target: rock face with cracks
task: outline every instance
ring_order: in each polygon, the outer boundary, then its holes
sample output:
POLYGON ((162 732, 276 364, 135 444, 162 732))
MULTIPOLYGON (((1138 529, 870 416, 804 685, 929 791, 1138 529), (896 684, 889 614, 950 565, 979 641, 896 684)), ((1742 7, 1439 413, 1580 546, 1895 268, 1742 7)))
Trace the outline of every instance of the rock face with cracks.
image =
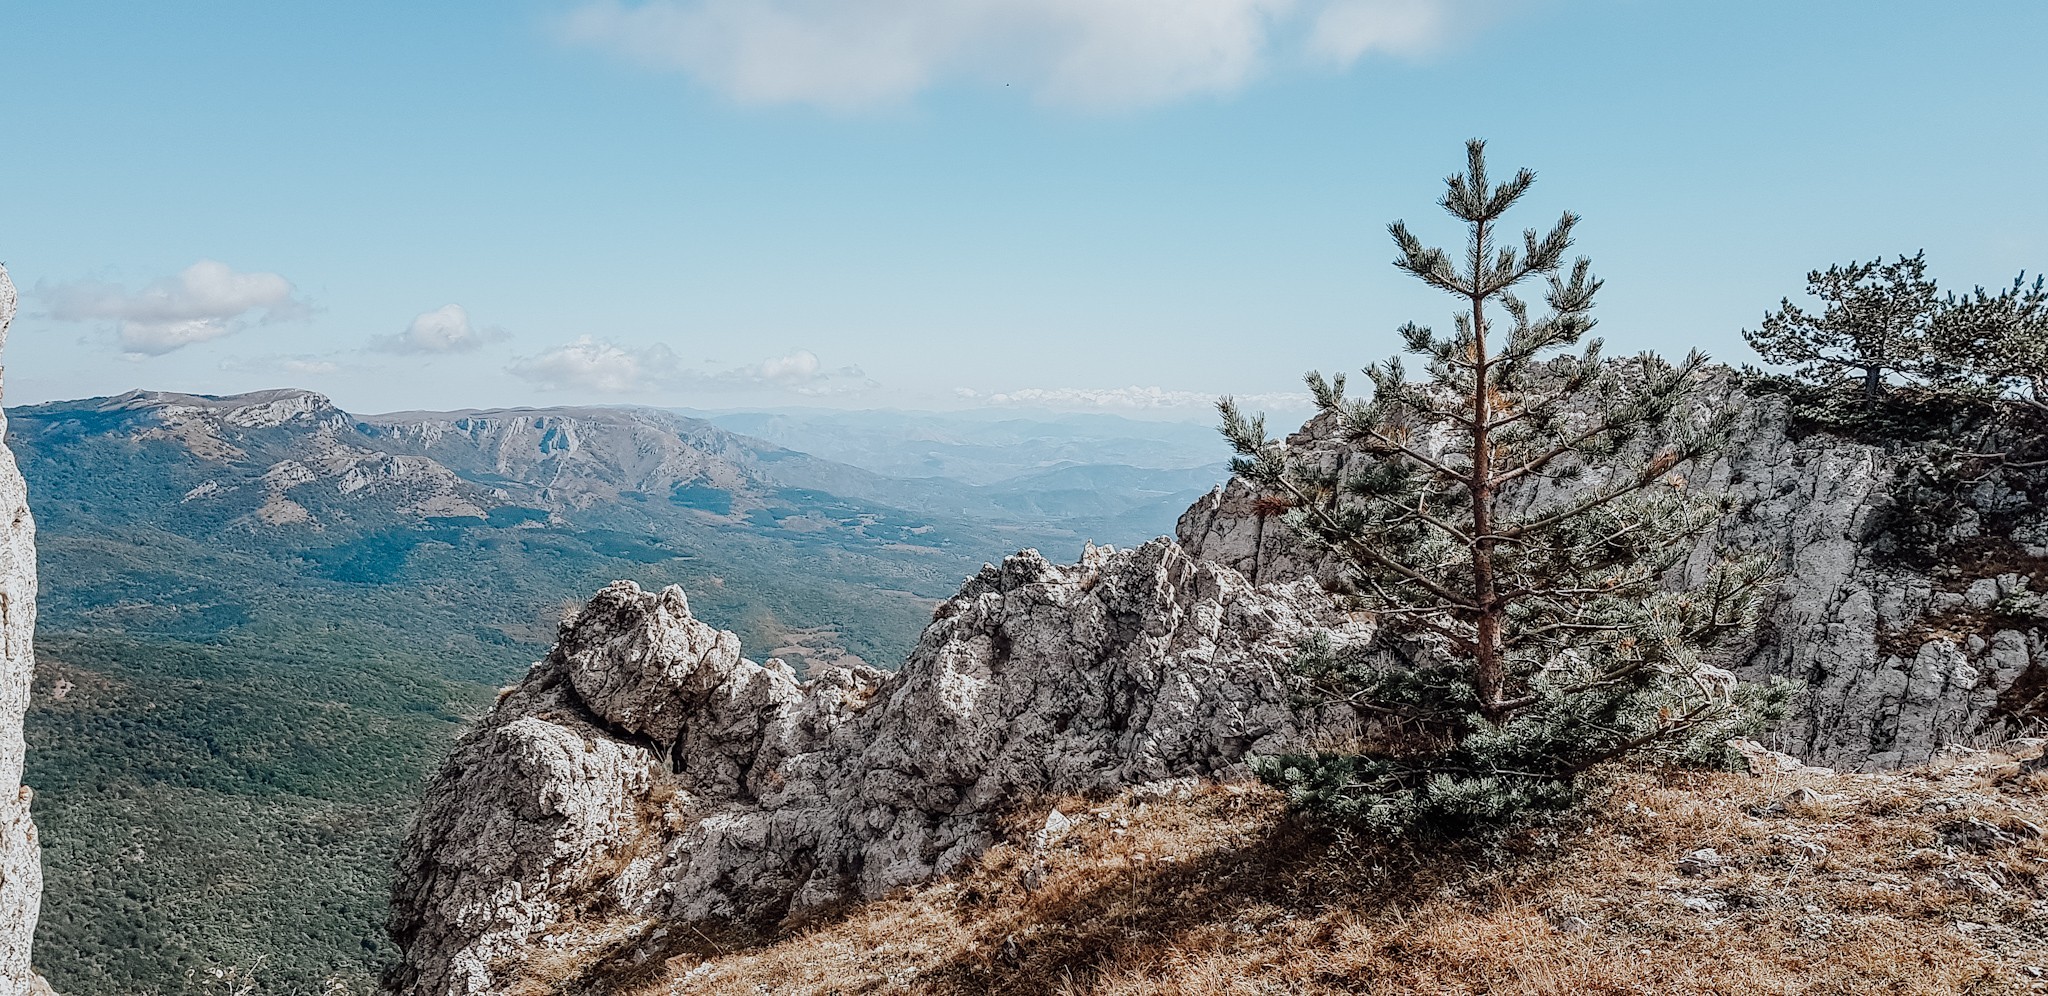
MULTIPOLYGON (((1986 479, 1961 491, 1961 501, 1936 523, 1948 555, 1919 565, 1900 551, 1901 533, 1918 515, 1907 492, 1913 469, 1939 457, 1937 446, 1902 442, 1866 444, 1823 433, 1798 433, 1780 397, 1749 398, 1728 388, 1725 377, 1709 389, 1725 392, 1741 418, 1731 448, 1710 465, 1687 470, 1688 486, 1731 499, 1732 511, 1670 583, 1679 586, 1697 578, 1716 546, 1755 549, 1775 553, 1784 575, 1749 646, 1741 651, 1735 670, 1746 679, 1785 676, 1806 689, 1795 714, 1773 737, 1774 745, 1827 765, 1885 770, 1926 761, 1944 744, 1999 737, 2009 718, 2025 722, 2041 714, 2048 683, 2048 515, 2032 495, 2048 493, 2048 468, 1986 479)), ((1192 554, 1234 568, 1260 584, 1312 577, 1331 582, 1344 568, 1334 557, 1308 549, 1243 480, 1233 479, 1190 508, 1179 521, 1178 538, 1192 554)), ((1287 441, 1339 465, 1371 458, 1347 447, 1326 418, 1317 418, 1287 441)))
MULTIPOLYGON (((31 943, 39 912, 42 883, 39 839, 30 815, 31 790, 22 783, 25 747, 23 731, 34 667, 33 637, 36 608, 37 580, 33 521, 28 510, 26 488, 10 451, 0 445, 0 996, 15 996, 48 990, 31 969, 31 943)), ((17 293, 4 268, 0 266, 0 346, 16 309, 17 293)), ((4 416, 0 416, 0 434, 4 434, 4 416)))
POLYGON ((770 924, 833 901, 866 897, 953 870, 991 844, 990 817, 1035 795, 1109 789, 1158 779, 1234 772, 1246 755, 1299 735, 1343 730, 1340 717, 1301 717, 1290 706, 1279 675, 1301 639, 1320 628, 1347 640, 1368 638, 1310 581, 1260 588, 1161 539, 1134 550, 1089 549, 1077 565, 1055 566, 1029 550, 985 569, 944 604, 899 673, 828 666, 803 681, 777 659, 761 665, 740 657, 738 639, 692 618, 682 590, 645 591, 626 581, 607 587, 562 628, 557 645, 458 746, 427 792, 401 858, 392 925, 405 955, 388 982, 405 994, 501 993, 534 950, 573 945, 565 926, 589 911, 659 920, 770 924))

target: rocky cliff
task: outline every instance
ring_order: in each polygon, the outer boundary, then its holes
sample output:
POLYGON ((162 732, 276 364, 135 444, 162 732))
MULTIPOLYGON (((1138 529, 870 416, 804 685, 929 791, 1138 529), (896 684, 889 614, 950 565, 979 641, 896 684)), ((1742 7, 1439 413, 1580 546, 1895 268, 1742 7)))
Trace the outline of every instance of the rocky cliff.
MULTIPOLYGON (((34 667, 33 641, 37 585, 33 522, 28 509, 25 485, 9 450, 0 445, 0 996, 15 996, 45 989, 30 968, 31 944, 40 906, 42 879, 39 842, 30 813, 31 790, 22 783, 24 756, 23 720, 27 710, 34 667)), ((0 266, 0 347, 15 312, 18 295, 4 268, 0 266)))
MULTIPOLYGON (((460 745, 432 785, 401 860, 394 925, 407 956, 392 980, 403 994, 502 992, 551 963, 654 959, 687 931, 784 923, 841 900, 868 897, 957 868, 991 843, 993 820, 1020 800, 1237 771, 1244 757, 1289 739, 1343 737, 1352 718, 1292 711, 1280 675, 1299 640, 1318 629, 1361 642, 1372 635, 1324 592, 1337 566, 1307 551, 1241 481, 1212 491, 1181 518, 1178 543, 1160 539, 1134 550, 1091 549, 1076 566, 1054 566, 1030 551, 988 568, 942 605, 901 672, 825 668, 803 682, 779 663, 743 660, 736 639, 692 618, 682 593, 613 585, 562 628, 559 643, 460 745)), ((1736 398, 1744 420, 1734 448, 1711 467, 1692 467, 1690 485, 1729 498, 1730 513, 1674 585, 1722 545, 1775 550, 1786 577, 1740 665, 1752 675, 1788 675, 1810 691, 1778 742, 1842 765, 1885 768, 1926 758, 1946 743, 1989 737, 2035 714, 2042 687, 2048 532, 2026 466, 1928 484, 1939 445, 1857 442, 1797 430, 1781 400, 1736 398)), ((1315 421, 1289 441, 1339 463, 1359 458, 1315 421)))
POLYGON ((838 901, 868 897, 957 868, 991 844, 991 820, 1016 800, 1048 792, 1082 792, 1234 770, 1244 755, 1326 724, 1290 711, 1278 674, 1300 639, 1318 628, 1363 638, 1309 582, 1258 587, 1161 539, 1134 550, 1089 549, 1078 564, 1059 567, 1028 551, 986 568, 945 603, 899 673, 828 667, 802 682, 781 662, 742 659, 737 638, 694 619, 679 588, 648 593, 627 582, 608 587, 562 628, 558 644, 459 746, 431 785, 400 862, 393 929, 406 954, 391 980, 398 993, 502 993, 533 969, 535 956, 657 945, 691 921, 770 926, 838 901), (578 927, 598 922, 636 924, 626 937, 578 927))
MULTIPOLYGON (((2040 600, 2048 590, 2048 516, 2032 497, 2048 488, 2048 469, 1959 460, 1953 442, 1861 442, 1797 427, 1782 396, 1750 398, 1728 390, 1741 415, 1733 446, 1711 466, 1691 468, 1688 486, 1728 498, 1732 511, 1696 551, 1695 568, 1720 546, 1772 551, 1785 575, 1737 671, 1750 680, 1772 675, 1790 678, 1809 690, 1776 738, 1778 747, 1837 766, 1880 770, 1925 761, 1944 744, 1969 742, 2038 720, 2037 696, 2048 687, 2048 614, 2040 600)), ((1332 578, 1341 565, 1307 550, 1242 480, 1231 480, 1197 503, 1179 520, 1178 537, 1190 554, 1236 569, 1260 584, 1310 577, 1332 578)), ((1338 463, 1360 459, 1318 418, 1288 440, 1338 463)), ((2032 445, 2025 439, 1984 440, 1989 447, 2032 445)))

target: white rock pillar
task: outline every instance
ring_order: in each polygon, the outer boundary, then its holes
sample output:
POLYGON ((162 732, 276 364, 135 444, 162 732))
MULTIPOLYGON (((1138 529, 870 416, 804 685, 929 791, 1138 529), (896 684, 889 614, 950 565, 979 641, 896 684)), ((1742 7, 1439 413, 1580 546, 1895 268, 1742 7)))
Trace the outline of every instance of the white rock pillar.
MULTIPOLYGON (((31 790, 22 784, 25 747, 23 727, 34 669, 33 635, 37 592, 36 556, 25 485, 10 450, 0 444, 0 996, 19 996, 47 990, 31 970, 31 942, 39 911, 42 883, 39 842, 30 814, 31 790)), ((17 293, 4 268, 0 266, 0 346, 16 310, 17 293)), ((0 412, 0 437, 5 435, 5 414, 0 412)))

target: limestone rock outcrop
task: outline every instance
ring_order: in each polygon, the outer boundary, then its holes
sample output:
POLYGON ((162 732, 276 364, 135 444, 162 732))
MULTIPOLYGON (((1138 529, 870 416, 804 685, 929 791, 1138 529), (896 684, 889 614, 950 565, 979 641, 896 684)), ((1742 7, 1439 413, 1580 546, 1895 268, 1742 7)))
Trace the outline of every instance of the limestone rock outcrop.
MULTIPOLYGON (((42 879, 39 841, 30 813, 31 791, 22 782, 25 748, 23 729, 34 668, 33 640, 37 584, 33 521, 29 513, 25 484, 9 451, 0 444, 0 996, 18 996, 45 989, 31 968, 31 945, 40 906, 42 879)), ((4 268, 0 266, 0 346, 16 310, 17 293, 4 268)), ((0 415, 0 436, 5 432, 4 415, 0 415)))
MULTIPOLYGON (((1916 563, 1900 549, 1915 513, 1900 491, 1909 471, 1930 452, 1923 443, 1858 443, 1831 434, 1797 432, 1780 397, 1746 398, 1722 380, 1714 386, 1741 410, 1733 446, 1710 466, 1689 469, 1689 486, 1732 499, 1733 510, 1695 552, 1694 571, 1671 582, 1688 584, 1717 546, 1772 551, 1784 574, 1751 645, 1741 652, 1736 669, 1743 677, 1785 676, 1808 690, 1790 720, 1773 737, 1774 745, 1819 763, 1856 769, 1883 769, 1924 762, 1945 744, 1996 736, 2007 716, 2028 717, 2048 679, 2048 516, 2026 490, 2048 495, 2048 469, 2021 472, 2020 488, 1996 475, 1963 490, 1963 501, 1939 525, 1948 554, 1939 563, 1916 563)), ((1234 568, 1261 585, 1312 576, 1330 581, 1342 566, 1305 548, 1242 480, 1233 479, 1190 508, 1178 525, 1179 540, 1194 555, 1234 568)), ((1347 449, 1326 419, 1316 419, 1288 440, 1336 462, 1367 459, 1347 449)))
MULTIPOLYGON (((1174 777, 1235 774, 1248 754, 1354 733, 1352 714, 1304 713, 1289 699, 1282 671, 1304 637, 1323 630, 1348 643, 1373 638, 1326 590, 1342 567, 1305 547, 1243 481, 1229 481, 1186 512, 1178 536, 1130 550, 1089 549, 1077 565, 1055 566, 1029 550, 985 569, 942 605, 900 672, 824 666, 802 680, 780 661, 747 661, 736 638, 691 617, 683 592, 614 584, 562 627, 558 643, 459 745, 431 786, 400 861, 393 930, 406 954, 390 980, 398 993, 434 996, 501 991, 542 953, 572 961, 599 949, 637 951, 688 923, 774 924, 839 900, 867 897, 956 869, 990 845, 992 816, 1043 794, 1100 791, 1174 777), (594 923, 639 923, 644 937, 592 937, 594 923)), ((1785 573, 1759 629, 1732 662, 1751 677, 1788 676, 1808 689, 1796 715, 1753 755, 1770 760, 1777 749, 1842 768, 1886 768, 1925 760, 1946 744, 2002 735, 2007 718, 2048 717, 2048 513, 2034 496, 2048 494, 2048 470, 2008 467, 1949 486, 1937 515, 1912 491, 1937 453, 1926 443, 1865 444, 1796 429, 1781 398, 1742 398, 1724 375, 1710 387, 1741 408, 1735 445, 1710 466, 1687 468, 1687 485, 1728 499, 1731 512, 1668 581, 1689 584, 1722 546, 1774 551, 1785 573)), ((1332 464, 1361 459, 1317 419, 1289 440, 1332 464)))
POLYGON ((431 785, 401 857, 392 924, 405 956, 388 982, 399 994, 500 993, 536 950, 574 948, 572 924, 595 912, 676 924, 705 920, 765 925, 836 900, 866 897, 953 870, 991 844, 990 817, 1037 794, 1100 791, 1159 779, 1233 772, 1247 754, 1309 732, 1342 732, 1346 716, 1298 716, 1279 677, 1303 636, 1328 629, 1341 640, 1370 638, 1309 581, 1256 588, 1234 570, 1194 558, 1168 540, 1129 550, 1090 548, 1077 565, 1057 566, 1028 550, 983 570, 942 606, 900 672, 825 666, 802 681, 778 659, 760 665, 740 657, 738 639, 694 619, 679 588, 649 593, 626 581, 605 589, 561 629, 558 643, 458 746, 431 785))

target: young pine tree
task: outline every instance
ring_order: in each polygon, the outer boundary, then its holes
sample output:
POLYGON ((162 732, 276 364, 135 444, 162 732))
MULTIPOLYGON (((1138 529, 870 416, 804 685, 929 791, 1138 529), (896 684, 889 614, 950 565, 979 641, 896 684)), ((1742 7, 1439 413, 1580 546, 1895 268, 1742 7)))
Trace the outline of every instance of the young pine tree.
POLYGON ((1286 519, 1310 544, 1342 557, 1349 567, 1344 595, 1379 622, 1382 638, 1369 648, 1337 652, 1323 639, 1303 648, 1295 669, 1308 698, 1349 703, 1371 717, 1369 736, 1343 748, 1258 759, 1257 770, 1301 805, 1387 830, 1498 824, 1526 810, 1566 806, 1595 765, 1643 750, 1704 756, 1771 707, 1779 692, 1761 696, 1707 661, 1713 646, 1751 624, 1756 597, 1771 578, 1762 558, 1719 559, 1689 591, 1668 591, 1661 582, 1719 516, 1721 506, 1690 491, 1681 471, 1722 445, 1730 428, 1726 412, 1702 415, 1702 355, 1672 365, 1648 354, 1625 363, 1602 362, 1598 340, 1586 341, 1597 282, 1584 258, 1564 264, 1577 218, 1567 213, 1548 231, 1507 238, 1501 218, 1529 191, 1534 175, 1524 169, 1497 186, 1488 177, 1482 142, 1473 141, 1465 174, 1451 177, 1441 205, 1467 227, 1460 255, 1426 247, 1399 221, 1391 226, 1402 269, 1459 302, 1450 336, 1411 324, 1401 330, 1407 351, 1423 358, 1427 377, 1411 382, 1399 358, 1366 368, 1371 399, 1349 399, 1343 378, 1306 377, 1319 409, 1364 460, 1337 467, 1267 439, 1262 418, 1247 418, 1229 397, 1219 403, 1225 432, 1239 454, 1234 470, 1289 508, 1286 519), (1540 278, 1548 313, 1537 317, 1514 289, 1540 278))

